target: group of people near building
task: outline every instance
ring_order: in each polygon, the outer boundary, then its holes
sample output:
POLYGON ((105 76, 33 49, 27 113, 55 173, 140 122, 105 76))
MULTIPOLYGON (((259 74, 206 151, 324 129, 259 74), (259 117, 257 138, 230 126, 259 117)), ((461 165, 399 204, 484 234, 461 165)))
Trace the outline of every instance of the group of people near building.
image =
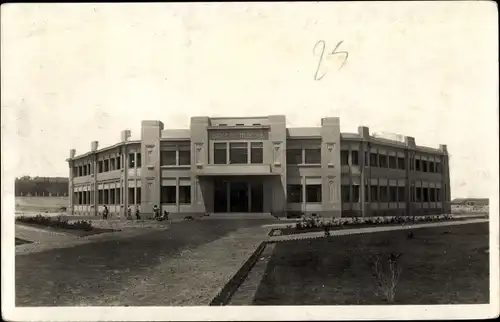
MULTIPOLYGON (((157 205, 154 205, 153 210, 154 215, 154 219, 159 221, 168 220, 168 212, 165 210, 161 216, 160 211, 160 210, 157 205)), ((108 207, 104 204, 103 214, 102 212, 103 217, 104 221, 108 219, 109 211, 108 207)), ((141 207, 137 206, 135 208, 135 212, 136 220, 140 220, 141 219, 140 214, 140 208, 141 207)), ((132 218, 132 210, 131 206, 128 206, 127 211, 127 219, 131 220, 132 218)))

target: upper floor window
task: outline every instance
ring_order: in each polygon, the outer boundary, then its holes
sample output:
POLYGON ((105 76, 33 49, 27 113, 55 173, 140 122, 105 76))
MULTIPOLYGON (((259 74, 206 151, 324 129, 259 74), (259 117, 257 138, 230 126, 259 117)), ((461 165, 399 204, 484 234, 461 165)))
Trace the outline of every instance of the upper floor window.
POLYGON ((340 159, 341 157, 341 165, 348 165, 349 159, 349 151, 347 150, 341 150, 340 159))
POLYGON ((136 166, 137 168, 141 168, 142 164, 141 153, 137 153, 136 156, 136 166))
POLYGON ((188 146, 187 148, 181 149, 180 148, 178 152, 179 156, 178 158, 179 160, 179 165, 190 165, 191 163, 191 156, 190 149, 188 146))
POLYGON ((404 170, 405 168, 405 159, 402 157, 398 157, 398 169, 404 170))
POLYGON ((229 144, 230 152, 230 163, 233 164, 244 164, 248 163, 248 156, 247 143, 245 142, 232 142, 229 144))
POLYGON ((352 150, 351 153, 351 164, 354 165, 359 165, 359 152, 356 150, 352 150))
POLYGON ((104 162, 104 172, 108 172, 109 170, 109 159, 105 159, 104 162))
POLYGON ((321 164, 321 148, 307 148, 304 150, 305 158, 305 164, 321 164))
POLYGON ((397 160, 396 156, 389 156, 389 168, 394 169, 398 168, 397 167, 397 160))
MULTIPOLYGON (((421 171, 421 160, 419 159, 415 159, 415 170, 417 171, 421 171)), ((417 201, 419 201, 418 199, 417 201)))
POLYGON ((429 172, 434 173, 435 171, 435 169, 434 162, 430 161, 429 164, 429 172))
POLYGON ((287 163, 290 164, 302 164, 302 149, 298 149, 296 148, 294 149, 287 149, 286 154, 287 152, 287 163))
POLYGON ((322 197, 321 184, 313 184, 309 185, 306 185, 306 202, 311 203, 318 203, 322 202, 322 197))
POLYGON ((122 157, 118 156, 116 158, 116 169, 118 170, 122 168, 121 163, 121 158, 122 157))
POLYGON ((214 143, 214 164, 226 164, 227 162, 227 143, 225 142, 221 143, 214 143))
POLYGON ((377 153, 370 153, 370 166, 374 167, 378 167, 378 157, 377 153))
POLYGON ((379 167, 383 168, 387 168, 388 167, 387 156, 387 155, 380 154, 379 157, 379 167))
POLYGON ((176 151, 161 151, 160 161, 162 166, 165 165, 177 165, 176 151))
POLYGON ((133 153, 129 153, 128 160, 129 162, 128 167, 131 168, 135 168, 135 163, 136 165, 135 158, 135 154, 133 153))
POLYGON ((251 163, 263 163, 263 143, 261 142, 251 142, 251 163))
POLYGON ((102 173, 103 171, 103 161, 101 160, 99 161, 98 162, 98 173, 102 173))
POLYGON ((428 172, 428 168, 427 164, 428 165, 427 161, 423 161, 422 159, 421 164, 423 173, 424 172, 428 172))

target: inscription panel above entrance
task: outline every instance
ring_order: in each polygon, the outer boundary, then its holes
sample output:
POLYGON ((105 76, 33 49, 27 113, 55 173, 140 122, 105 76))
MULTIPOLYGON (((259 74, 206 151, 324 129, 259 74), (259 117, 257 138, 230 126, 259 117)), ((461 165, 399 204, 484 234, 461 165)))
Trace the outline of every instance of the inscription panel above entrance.
POLYGON ((269 131, 265 129, 250 129, 246 130, 209 130, 209 139, 215 141, 222 140, 220 141, 235 140, 268 140, 269 136, 269 131))

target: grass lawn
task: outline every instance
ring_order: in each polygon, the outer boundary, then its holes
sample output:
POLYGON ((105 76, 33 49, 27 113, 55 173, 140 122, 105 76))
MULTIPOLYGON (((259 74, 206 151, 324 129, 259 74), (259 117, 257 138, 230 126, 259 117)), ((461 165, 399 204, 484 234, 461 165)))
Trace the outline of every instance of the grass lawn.
POLYGON ((355 304, 366 305, 387 303, 375 295, 377 289, 369 256, 376 253, 386 254, 392 252, 398 252, 403 254, 399 260, 402 268, 402 272, 397 287, 394 304, 477 304, 489 302, 489 256, 487 251, 489 243, 488 230, 488 222, 444 227, 423 228, 413 230, 414 238, 408 238, 409 231, 394 231, 286 242, 278 243, 253 301, 257 305, 350 305, 355 304))
POLYGON ((22 239, 16 237, 15 240, 15 244, 16 246, 19 245, 31 243, 33 242, 22 239))

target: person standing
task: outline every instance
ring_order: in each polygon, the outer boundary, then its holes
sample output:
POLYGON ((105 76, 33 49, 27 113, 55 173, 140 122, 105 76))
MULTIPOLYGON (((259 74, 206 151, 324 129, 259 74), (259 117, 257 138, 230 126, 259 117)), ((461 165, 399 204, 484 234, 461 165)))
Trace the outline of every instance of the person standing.
POLYGON ((106 220, 108 219, 108 215, 109 211, 106 205, 104 205, 103 214, 103 219, 106 220))
POLYGON ((138 220, 140 220, 140 209, 138 205, 136 208, 135 214, 136 216, 137 221, 138 220))
POLYGON ((130 204, 127 209, 127 219, 132 219, 132 213, 131 215, 132 210, 130 204))
POLYGON ((154 215, 154 219, 158 219, 159 217, 159 210, 157 206, 158 205, 154 205, 153 209, 154 215))

